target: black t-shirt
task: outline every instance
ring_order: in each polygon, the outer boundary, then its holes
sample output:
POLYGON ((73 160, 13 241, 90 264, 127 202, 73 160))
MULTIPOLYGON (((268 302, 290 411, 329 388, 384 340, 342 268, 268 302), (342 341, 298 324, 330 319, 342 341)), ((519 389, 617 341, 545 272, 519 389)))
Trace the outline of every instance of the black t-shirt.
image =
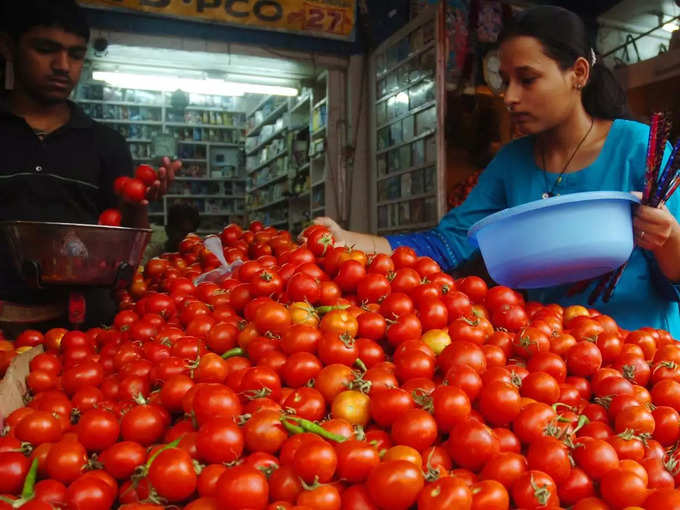
MULTIPOLYGON (((70 102, 71 118, 67 124, 43 137, 36 134, 24 119, 9 112, 5 98, 0 98, 0 221, 9 220, 44 221, 96 224, 100 213, 105 209, 117 206, 117 199, 113 192, 113 181, 121 175, 131 175, 133 167, 130 151, 124 138, 113 129, 93 121, 76 105, 70 102)), ((24 287, 2 246, 4 242, 0 244, 0 298, 11 299, 23 294, 24 287)))

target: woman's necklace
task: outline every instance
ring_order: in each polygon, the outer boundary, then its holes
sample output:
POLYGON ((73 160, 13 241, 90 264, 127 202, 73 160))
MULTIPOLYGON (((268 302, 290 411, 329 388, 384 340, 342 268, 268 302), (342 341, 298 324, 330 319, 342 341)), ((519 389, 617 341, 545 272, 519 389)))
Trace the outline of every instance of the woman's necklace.
POLYGON ((565 173, 569 165, 584 142, 592 130, 594 123, 594 118, 591 116, 591 123, 589 128, 578 144, 573 152, 566 162, 552 187, 550 189, 549 187, 547 175, 545 153, 544 146, 541 142, 541 153, 545 184, 546 191, 542 194, 542 198, 545 199, 555 196, 554 193, 555 189, 562 181, 565 173))

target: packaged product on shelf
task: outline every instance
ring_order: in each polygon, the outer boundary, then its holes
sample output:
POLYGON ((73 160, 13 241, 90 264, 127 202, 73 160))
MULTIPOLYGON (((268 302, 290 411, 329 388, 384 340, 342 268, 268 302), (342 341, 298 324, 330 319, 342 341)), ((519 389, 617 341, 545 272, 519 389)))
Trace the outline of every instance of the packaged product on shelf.
POLYGON ((114 87, 104 86, 103 89, 103 100, 111 102, 116 101, 120 102, 123 101, 123 90, 114 87))

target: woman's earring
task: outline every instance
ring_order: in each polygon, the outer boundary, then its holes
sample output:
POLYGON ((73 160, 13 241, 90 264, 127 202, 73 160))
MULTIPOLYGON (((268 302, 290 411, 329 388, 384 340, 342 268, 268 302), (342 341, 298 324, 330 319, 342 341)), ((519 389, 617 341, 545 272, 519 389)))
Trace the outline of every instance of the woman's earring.
POLYGON ((575 86, 575 87, 577 90, 581 90, 583 87, 584 86, 580 83, 577 83, 575 86))

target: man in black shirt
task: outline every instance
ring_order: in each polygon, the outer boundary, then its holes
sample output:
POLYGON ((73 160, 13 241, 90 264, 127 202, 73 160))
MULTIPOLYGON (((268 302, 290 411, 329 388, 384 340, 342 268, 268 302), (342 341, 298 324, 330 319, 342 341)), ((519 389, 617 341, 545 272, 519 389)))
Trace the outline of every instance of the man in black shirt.
MULTIPOLYGON (((4 44, 14 72, 14 87, 0 98, 0 221, 7 220, 49 221, 96 224, 99 214, 105 209, 118 206, 123 214, 123 226, 148 227, 147 200, 143 204, 119 203, 113 192, 113 182, 119 176, 131 174, 133 166, 129 149, 123 137, 111 128, 94 122, 76 105, 67 99, 80 78, 89 38, 89 28, 83 12, 72 0, 23 0, 5 3, 4 24, 4 44)), ((34 303, 49 295, 29 292, 14 270, 0 245, 0 300, 34 303)), ((147 195, 148 200, 159 199, 181 164, 166 160, 158 181, 151 186, 147 195)))

